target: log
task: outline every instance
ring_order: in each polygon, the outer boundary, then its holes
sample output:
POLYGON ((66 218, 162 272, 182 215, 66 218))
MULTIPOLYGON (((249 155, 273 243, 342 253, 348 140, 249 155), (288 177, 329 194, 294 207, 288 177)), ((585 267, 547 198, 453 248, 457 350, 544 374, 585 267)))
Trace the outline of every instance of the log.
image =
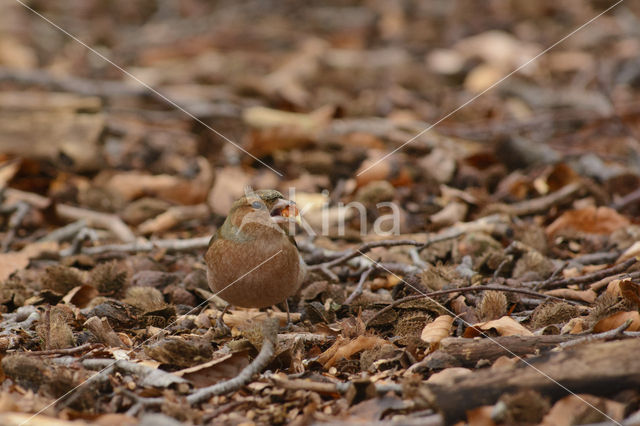
POLYGON ((446 424, 451 424, 466 418, 466 411, 484 405, 493 405, 504 393, 513 393, 528 389, 536 391, 555 401, 571 393, 588 394, 607 397, 626 389, 640 389, 640 339, 627 339, 609 342, 582 345, 573 349, 555 353, 549 353, 518 363, 511 368, 502 370, 490 369, 478 371, 452 379, 450 383, 442 384, 423 384, 422 393, 433 407, 437 409, 445 416, 446 424))
POLYGON ((501 356, 513 357, 514 355, 521 356, 529 354, 537 354, 554 348, 560 343, 577 338, 573 335, 542 335, 540 336, 501 336, 490 339, 482 338, 473 339, 461 338, 446 338, 441 341, 439 350, 454 358, 462 367, 474 367, 479 360, 486 360, 492 362, 501 356))

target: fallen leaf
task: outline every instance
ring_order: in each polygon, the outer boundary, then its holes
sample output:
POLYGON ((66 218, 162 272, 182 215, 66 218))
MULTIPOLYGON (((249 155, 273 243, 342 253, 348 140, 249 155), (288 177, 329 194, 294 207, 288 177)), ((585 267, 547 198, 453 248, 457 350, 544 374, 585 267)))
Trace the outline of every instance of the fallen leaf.
POLYGON ((557 297, 575 300, 583 301, 589 303, 593 303, 597 297, 597 293, 591 289, 583 290, 577 290, 562 288, 557 289, 546 291, 545 294, 557 297))
POLYGON ((640 241, 637 241, 631 245, 624 253, 622 253, 616 261, 616 264, 623 262, 631 258, 640 256, 640 241))
POLYGON ((45 252, 52 252, 58 250, 58 244, 55 242, 37 242, 27 246, 18 252, 0 253, 0 282, 8 278, 11 274, 28 266, 30 259, 35 258, 45 252))
POLYGON ((621 403, 596 397, 591 395, 570 395, 557 401, 551 409, 543 419, 541 425, 546 426, 568 426, 576 424, 582 424, 585 419, 587 423, 595 423, 608 420, 602 413, 604 412, 613 419, 619 422, 624 418, 624 411, 625 405, 621 403))
POLYGON ((443 338, 447 337, 450 333, 454 318, 448 315, 442 315, 426 325, 423 329, 420 336, 422 340, 430 344, 431 351, 435 349, 443 338))
POLYGON ((624 280, 620 281, 619 286, 622 297, 632 304, 640 305, 640 285, 634 282, 629 279, 624 280))
POLYGON ((612 330, 622 325, 628 320, 632 320, 632 322, 626 331, 636 331, 640 330, 640 313, 637 311, 622 311, 624 312, 619 312, 598 321, 594 327, 592 332, 597 333, 612 330))
POLYGON ((564 231, 569 229, 590 234, 611 234, 617 230, 630 226, 630 221, 615 210, 608 207, 595 207, 591 206, 575 210, 571 210, 564 213, 546 228, 547 235, 554 236, 560 231, 564 231))
POLYGON ((318 361, 327 369, 333 366, 338 361, 344 358, 348 358, 357 353, 363 350, 370 349, 378 345, 384 345, 389 343, 385 340, 374 336, 358 336, 357 338, 347 341, 347 339, 339 339, 328 349, 318 357, 318 361))
POLYGON ((214 178, 214 172, 207 160, 201 157, 198 160, 199 174, 191 180, 167 174, 155 175, 135 171, 118 173, 110 177, 105 185, 108 190, 126 200, 131 200, 145 196, 154 196, 164 200, 189 205, 201 203, 205 201, 214 178))
POLYGON ((174 372, 174 374, 187 380, 193 384, 197 388, 208 386, 222 380, 228 379, 234 377, 250 363, 246 352, 223 353, 219 351, 213 354, 213 359, 205 363, 174 372))
POLYGON ((466 411, 468 423, 469 426, 495 426, 495 422, 493 421, 491 416, 493 411, 493 406, 483 406, 470 410, 466 411))
POLYGON ((85 308, 93 299, 99 295, 98 291, 95 287, 87 285, 80 285, 82 286, 77 286, 70 290, 62 299, 63 302, 68 304, 70 303, 81 309, 85 308))
POLYGON ((475 324, 465 330, 463 337, 476 337, 482 334, 481 331, 488 331, 491 329, 495 329, 500 336, 507 336, 518 335, 531 336, 534 334, 531 332, 511 317, 507 316, 504 316, 496 320, 475 324))

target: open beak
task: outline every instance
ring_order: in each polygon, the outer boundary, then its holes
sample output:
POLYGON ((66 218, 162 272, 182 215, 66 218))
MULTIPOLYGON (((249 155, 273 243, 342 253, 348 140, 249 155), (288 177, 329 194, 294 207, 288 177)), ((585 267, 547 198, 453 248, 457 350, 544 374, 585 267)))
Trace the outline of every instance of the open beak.
POLYGON ((282 223, 287 222, 294 221, 299 224, 301 224, 301 220, 300 216, 299 211, 296 205, 293 201, 282 199, 278 199, 274 204, 271 209, 270 214, 273 220, 278 223, 282 223))

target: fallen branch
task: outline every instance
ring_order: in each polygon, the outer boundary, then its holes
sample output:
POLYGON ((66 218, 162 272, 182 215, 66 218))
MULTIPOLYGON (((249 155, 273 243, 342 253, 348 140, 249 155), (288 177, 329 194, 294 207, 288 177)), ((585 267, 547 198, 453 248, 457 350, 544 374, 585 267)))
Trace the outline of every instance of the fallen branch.
POLYGON ((166 239, 147 241, 138 241, 126 244, 115 244, 91 247, 83 247, 81 253, 91 255, 101 254, 110 252, 125 253, 147 252, 158 249, 164 249, 170 251, 187 251, 203 249, 207 247, 211 236, 186 239, 166 239))
POLYGON ((491 363, 502 356, 512 357, 548 351, 565 342, 577 339, 576 335, 543 335, 539 336, 500 336, 491 338, 475 339, 456 337, 447 337, 440 341, 439 349, 426 357, 421 361, 412 365, 405 374, 409 374, 424 369, 440 369, 444 367, 475 367, 480 360, 487 360, 491 363))
POLYGON ((34 356, 57 355, 69 355, 74 354, 88 350, 92 350, 103 345, 100 344, 90 343, 86 343, 79 346, 69 348, 57 349, 33 351, 18 352, 22 355, 34 356))
POLYGON ((560 347, 564 348, 590 342, 597 340, 605 340, 612 339, 617 337, 624 336, 624 331, 632 324, 633 320, 630 319, 618 327, 614 329, 607 331, 599 333, 588 335, 569 341, 560 344, 560 347))
POLYGON ((544 196, 508 205, 507 210, 511 215, 518 216, 525 216, 537 213, 545 212, 554 206, 569 200, 570 198, 574 196, 583 188, 583 184, 580 182, 574 182, 576 183, 569 184, 556 191, 544 196))
POLYGON ((352 259, 373 249, 379 247, 392 247, 405 245, 418 246, 423 246, 424 243, 413 240, 383 240, 381 241, 373 241, 362 244, 359 248, 349 250, 344 254, 332 260, 319 264, 309 266, 309 271, 317 271, 326 268, 331 268, 347 262, 352 259))
POLYGON ((279 322, 276 319, 270 318, 264 321, 263 330, 263 336, 264 338, 261 350, 255 359, 236 376, 233 378, 198 390, 187 397, 189 404, 196 404, 207 400, 216 395, 221 395, 236 391, 246 384, 250 382, 254 375, 258 374, 264 370, 274 357, 278 339, 279 322))
POLYGON ((636 263, 637 259, 635 257, 627 260, 626 261, 608 268, 589 274, 577 277, 565 278, 552 281, 545 281, 536 284, 533 288, 536 290, 549 289, 553 289, 562 287, 566 287, 570 285, 586 285, 600 280, 606 278, 611 275, 615 275, 626 271, 630 267, 636 263))
POLYGON ((461 377, 454 378, 450 382, 439 384, 423 383, 418 394, 423 396, 429 404, 445 415, 447 425, 464 419, 467 411, 479 406, 492 405, 504 394, 514 394, 522 390, 533 390, 555 401, 571 392, 578 394, 584 393, 600 396, 608 396, 618 393, 623 389, 636 389, 640 387, 640 359, 637 355, 640 351, 640 339, 627 339, 611 342, 601 342, 585 345, 555 353, 550 353, 515 364, 512 368, 501 370, 489 369, 476 371, 461 377))

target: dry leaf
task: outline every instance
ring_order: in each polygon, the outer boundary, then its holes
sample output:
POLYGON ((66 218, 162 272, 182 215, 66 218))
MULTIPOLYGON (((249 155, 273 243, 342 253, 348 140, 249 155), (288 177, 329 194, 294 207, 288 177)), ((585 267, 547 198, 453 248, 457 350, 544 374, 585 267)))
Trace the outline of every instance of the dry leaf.
POLYGON ((563 214, 547 227, 546 232, 548 236, 553 236, 560 231, 570 229, 590 234, 610 234, 619 229, 627 227, 631 224, 628 219, 620 214, 615 210, 608 207, 595 207, 591 206, 580 209, 567 211, 563 214))
POLYGON ((344 358, 348 358, 357 353, 363 350, 370 349, 378 345, 385 345, 389 343, 385 340, 374 336, 358 336, 357 338, 349 341, 345 345, 346 339, 339 339, 326 351, 318 357, 318 361, 323 364, 326 369, 330 368, 338 361, 344 358))
POLYGON ((620 281, 619 286, 622 297, 629 302, 633 304, 640 305, 640 285, 634 282, 629 279, 624 280, 620 281))
POLYGON ((561 330, 561 334, 578 334, 583 332, 586 328, 585 323, 585 319, 581 317, 573 318, 567 323, 563 326, 561 330))
POLYGON ((622 325, 628 320, 632 320, 632 322, 626 331, 636 331, 640 330, 640 313, 637 311, 625 311, 616 313, 597 322, 593 329, 593 333, 597 333, 612 330, 622 325))
POLYGON ((507 316, 503 316, 502 318, 496 320, 475 324, 465 330, 463 337, 475 337, 481 335, 481 331, 487 331, 491 329, 495 329, 499 335, 504 336, 520 335, 529 336, 534 335, 531 332, 511 317, 507 316))
POLYGON ((482 406, 476 408, 472 410, 467 410, 466 415, 467 413, 468 426, 494 426, 496 425, 491 416, 493 411, 493 406, 482 406))
POLYGON ((183 378, 191 382, 197 388, 208 386, 222 380, 228 379, 234 377, 250 363, 246 352, 222 353, 219 351, 213 354, 213 359, 205 363, 174 372, 173 374, 183 378))
POLYGON ((593 395, 571 395, 557 401, 544 418, 541 424, 545 426, 568 426, 576 424, 591 423, 595 423, 609 420, 601 414, 604 412, 615 420, 619 422, 624 418, 624 411, 625 405, 621 403, 592 396, 593 395))
POLYGON ((87 285, 80 285, 82 286, 77 286, 70 290, 62 299, 62 301, 68 304, 70 303, 81 309, 87 307, 92 300, 99 295, 98 291, 95 287, 87 285))
POLYGON ((154 196, 164 200, 189 205, 205 202, 214 177, 213 169, 206 159, 198 157, 199 174, 194 179, 187 179, 167 174, 153 175, 135 171, 118 173, 112 176, 106 183, 106 188, 111 192, 120 196, 125 200, 131 200, 145 196, 154 196))
POLYGON ((567 299, 583 301, 589 303, 594 303, 597 297, 597 293, 591 289, 583 290, 575 290, 571 289, 561 288, 562 289, 557 289, 546 291, 545 294, 558 297, 567 299))
POLYGON ((18 252, 0 253, 0 282, 5 280, 13 273, 18 270, 24 269, 28 266, 30 259, 35 258, 47 251, 53 252, 58 250, 58 244, 55 242, 37 242, 27 246, 18 252))
POLYGON ((6 187, 7 183, 12 179, 19 169, 21 164, 20 158, 15 160, 7 161, 0 165, 0 188, 6 187))
POLYGON ((624 253, 622 253, 616 261, 616 264, 619 263, 623 262, 631 258, 640 256, 640 241, 637 241, 631 245, 624 253))
POLYGON ((434 350, 442 339, 449 336, 454 318, 448 315, 442 315, 426 325, 423 329, 420 336, 422 340, 430 344, 431 350, 434 350))

